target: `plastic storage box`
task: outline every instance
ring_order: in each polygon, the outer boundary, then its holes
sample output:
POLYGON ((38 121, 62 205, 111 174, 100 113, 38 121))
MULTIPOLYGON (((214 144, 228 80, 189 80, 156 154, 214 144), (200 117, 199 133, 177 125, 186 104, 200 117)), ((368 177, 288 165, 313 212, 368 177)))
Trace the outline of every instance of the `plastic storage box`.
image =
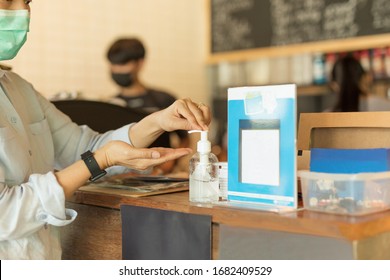
POLYGON ((390 172, 366 173, 346 174, 321 173, 306 171, 299 171, 298 174, 301 180, 301 187, 304 207, 309 210, 338 214, 353 215, 363 215, 376 212, 383 211, 390 208, 390 172))

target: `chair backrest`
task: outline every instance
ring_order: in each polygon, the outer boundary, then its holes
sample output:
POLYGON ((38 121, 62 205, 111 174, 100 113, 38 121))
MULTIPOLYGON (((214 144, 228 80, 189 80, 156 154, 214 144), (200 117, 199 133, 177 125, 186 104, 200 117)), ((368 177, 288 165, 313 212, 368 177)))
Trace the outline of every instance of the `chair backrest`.
MULTIPOLYGON (((66 114, 76 123, 80 125, 86 125, 98 132, 103 133, 109 130, 116 129, 130 123, 139 121, 143 118, 148 115, 146 112, 123 107, 113 104, 105 102, 86 100, 60 100, 51 102, 61 111, 66 114)), ((163 133, 150 147, 170 147, 170 140, 169 133, 163 133)))

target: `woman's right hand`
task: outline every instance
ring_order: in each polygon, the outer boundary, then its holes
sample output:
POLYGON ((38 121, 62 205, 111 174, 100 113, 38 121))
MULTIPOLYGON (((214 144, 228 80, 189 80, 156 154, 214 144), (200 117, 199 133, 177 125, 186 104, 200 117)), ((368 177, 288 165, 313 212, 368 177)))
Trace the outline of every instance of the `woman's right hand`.
POLYGON ((170 148, 136 148, 122 141, 111 141, 103 147, 95 152, 95 157, 101 168, 104 169, 108 167, 119 165, 138 170, 144 170, 181 157, 189 154, 193 151, 188 148, 180 148, 176 149, 170 148))
MULTIPOLYGON (((177 149, 167 148, 135 148, 126 142, 118 141, 111 141, 99 149, 94 152, 94 156, 101 169, 105 169, 109 167, 118 165, 127 167, 131 169, 140 170, 144 170, 174 159, 187 155, 193 151, 188 148, 181 148, 177 149)), ((78 160, 77 162, 55 173, 55 175, 59 184, 64 190, 65 198, 70 198, 79 187, 85 184, 86 180, 91 176, 90 172, 85 164, 82 160, 78 160)))

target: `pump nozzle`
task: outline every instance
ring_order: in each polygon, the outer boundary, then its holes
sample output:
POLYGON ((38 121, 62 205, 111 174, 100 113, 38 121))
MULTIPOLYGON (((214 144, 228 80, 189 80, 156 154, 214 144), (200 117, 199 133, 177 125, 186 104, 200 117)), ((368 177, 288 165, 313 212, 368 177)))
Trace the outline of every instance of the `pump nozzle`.
POLYGON ((197 151, 201 154, 207 154, 211 152, 211 144, 208 140, 208 131, 196 130, 190 130, 192 131, 188 131, 188 133, 192 133, 197 132, 201 133, 201 138, 197 143, 197 151))

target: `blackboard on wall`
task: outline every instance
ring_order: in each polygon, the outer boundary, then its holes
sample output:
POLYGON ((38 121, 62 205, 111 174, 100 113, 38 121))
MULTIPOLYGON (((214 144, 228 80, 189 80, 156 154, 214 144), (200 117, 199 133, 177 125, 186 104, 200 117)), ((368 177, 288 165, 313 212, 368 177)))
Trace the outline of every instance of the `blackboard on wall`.
POLYGON ((211 46, 211 54, 217 54, 228 52, 297 44, 329 40, 341 39, 390 33, 390 0, 210 0, 211 26, 210 38, 211 46))

